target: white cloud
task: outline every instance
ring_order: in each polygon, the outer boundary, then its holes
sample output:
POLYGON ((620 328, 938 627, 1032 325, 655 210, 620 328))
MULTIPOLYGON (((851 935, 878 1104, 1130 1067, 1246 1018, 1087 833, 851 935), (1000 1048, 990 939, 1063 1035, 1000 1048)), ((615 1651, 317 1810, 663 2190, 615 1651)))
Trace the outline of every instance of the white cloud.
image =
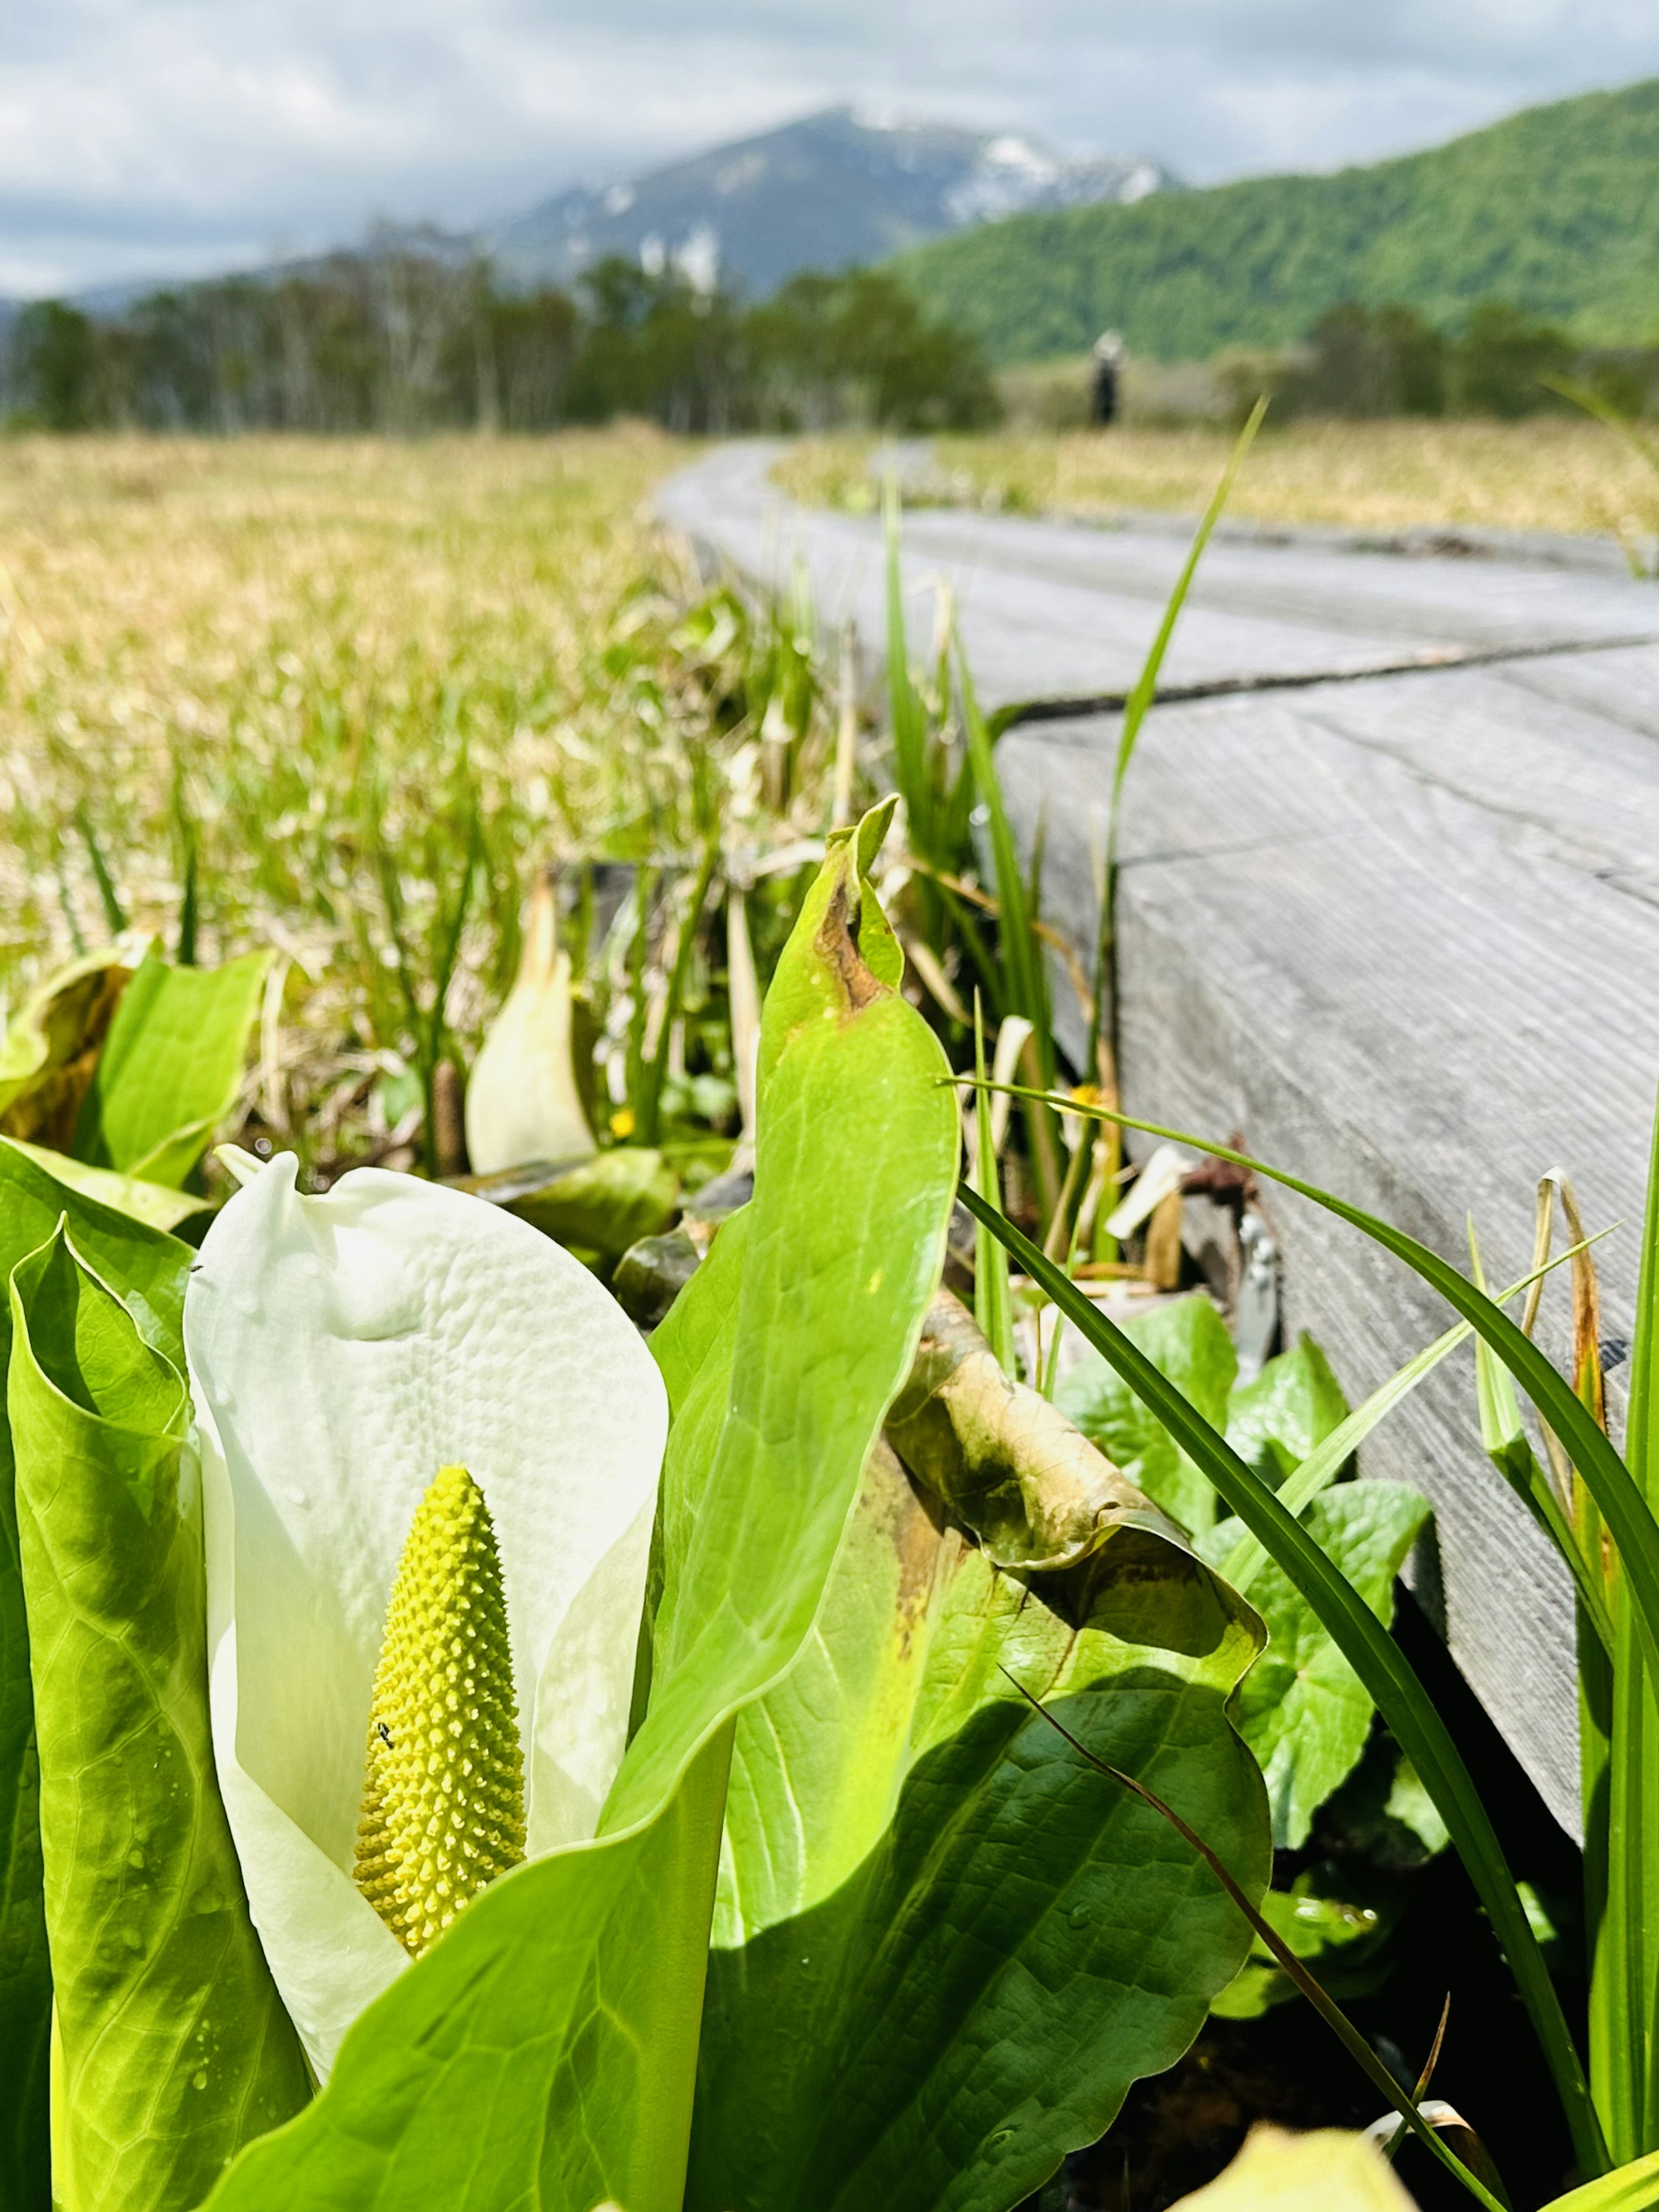
POLYGON ((1199 179, 1267 167, 1331 166, 1431 142, 1527 102, 1659 70, 1659 25, 1643 0, 706 0, 694 11, 672 0, 17 0, 0 15, 0 286, 34 291, 149 272, 185 274, 355 235, 377 213, 466 223, 527 204, 579 176, 617 172, 751 131, 836 100, 1024 130, 1073 152, 1147 151, 1199 179))

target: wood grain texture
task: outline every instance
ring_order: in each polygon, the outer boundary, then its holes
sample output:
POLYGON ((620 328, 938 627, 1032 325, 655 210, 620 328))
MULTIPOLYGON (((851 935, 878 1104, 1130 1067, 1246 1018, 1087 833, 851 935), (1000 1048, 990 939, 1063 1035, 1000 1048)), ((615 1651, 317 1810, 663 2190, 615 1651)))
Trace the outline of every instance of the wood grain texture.
MULTIPOLYGON (((1659 636, 1659 595, 1630 578, 1467 558, 1419 558, 1250 542, 1211 546, 1164 669, 1168 684, 1350 673, 1480 651, 1659 636)), ((1079 698, 1126 690, 1136 678, 1187 548, 1168 532, 1115 530, 922 509, 905 517, 905 574, 912 630, 924 642, 932 634, 939 586, 950 588, 983 703, 995 708, 1034 697, 1079 698)), ((779 447, 760 441, 721 448, 665 486, 659 499, 662 514, 713 555, 765 588, 781 589, 799 559, 811 574, 821 614, 831 623, 852 617, 867 641, 884 632, 883 537, 877 520, 800 510, 769 482, 767 471, 779 447)))
MULTIPOLYGON (((1222 1137, 1243 1128, 1253 1150, 1388 1217, 1460 1263, 1472 1208, 1494 1277, 1511 1279, 1528 1263, 1535 1177, 1558 1163, 1571 1172, 1592 1224, 1626 1224, 1601 1249, 1609 1334, 1631 1334, 1648 1129, 1659 1061, 1659 646, 1608 642, 1659 632, 1659 594, 1626 578, 1503 563, 1237 544, 1213 548, 1168 666, 1170 677, 1356 672, 1409 650, 1563 647, 1547 656, 1156 708, 1127 787, 1121 893, 1122 1070, 1130 1110, 1222 1137)), ((1566 1575, 1480 1451, 1468 1354, 1451 1359, 1365 1447, 1366 1473, 1413 1481, 1436 1503, 1438 1561, 1419 1562, 1455 1656, 1565 1828, 1578 1831, 1571 1603, 1566 1575)), ((954 579, 975 678, 990 704, 1132 681, 1182 550, 1170 538, 935 513, 906 519, 906 580, 919 606, 940 573, 954 579)), ((1284 1251, 1286 1322, 1317 1333, 1354 1400, 1444 1328, 1446 1311, 1398 1264, 1306 1202, 1271 1192, 1265 1201, 1284 1251)), ((672 486, 665 512, 762 586, 804 557, 825 614, 856 613, 867 648, 881 641, 879 532, 875 524, 784 510, 754 449, 738 449, 672 486)), ((1046 914, 1087 945, 1117 723, 1102 715, 1015 726, 999 749, 1009 809, 1023 841, 1044 823, 1046 914)), ((1063 1048, 1081 1054, 1083 1018, 1056 977, 1057 1028, 1063 1048)))

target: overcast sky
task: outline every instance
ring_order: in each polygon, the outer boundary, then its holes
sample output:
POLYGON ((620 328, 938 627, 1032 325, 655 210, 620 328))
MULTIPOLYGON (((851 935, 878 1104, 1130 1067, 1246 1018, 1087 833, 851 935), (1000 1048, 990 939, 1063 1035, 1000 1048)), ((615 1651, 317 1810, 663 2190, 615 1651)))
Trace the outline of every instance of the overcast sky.
POLYGON ((616 175, 848 100, 884 112, 1026 131, 1066 153, 1147 153, 1196 182, 1273 169, 1334 167, 1425 145, 1526 104, 1659 72, 1659 8, 1653 0, 0 0, 0 293, 42 293, 114 278, 196 273, 354 238, 378 215, 467 225, 519 209, 577 179, 616 175))

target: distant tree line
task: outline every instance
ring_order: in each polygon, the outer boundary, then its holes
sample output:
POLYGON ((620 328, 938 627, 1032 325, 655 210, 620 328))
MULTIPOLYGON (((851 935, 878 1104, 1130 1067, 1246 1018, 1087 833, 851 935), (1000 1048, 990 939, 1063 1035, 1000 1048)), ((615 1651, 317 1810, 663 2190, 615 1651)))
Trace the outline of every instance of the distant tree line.
POLYGON ((1458 414, 1510 419, 1571 404, 1553 386, 1564 380, 1587 386, 1629 416, 1659 410, 1659 347, 1585 348, 1558 327, 1501 300, 1476 303, 1455 333, 1443 331, 1408 306, 1346 301, 1328 310, 1315 324, 1304 346, 1273 356, 1238 354, 1219 360, 1217 369, 1238 410, 1246 409, 1263 387, 1272 391, 1278 418, 1297 413, 1354 418, 1458 414))
POLYGON ((61 301, 36 301, 21 311, 12 328, 0 398, 12 422, 63 431, 103 428, 212 432, 406 433, 458 427, 532 432, 633 414, 688 434, 855 425, 902 430, 972 427, 995 418, 997 398, 977 343, 927 317, 899 281, 880 271, 800 276, 761 305, 700 291, 673 268, 654 275, 621 258, 599 264, 571 293, 550 288, 523 294, 501 289, 488 266, 417 246, 337 253, 304 270, 200 283, 144 296, 119 315, 93 315, 61 301))

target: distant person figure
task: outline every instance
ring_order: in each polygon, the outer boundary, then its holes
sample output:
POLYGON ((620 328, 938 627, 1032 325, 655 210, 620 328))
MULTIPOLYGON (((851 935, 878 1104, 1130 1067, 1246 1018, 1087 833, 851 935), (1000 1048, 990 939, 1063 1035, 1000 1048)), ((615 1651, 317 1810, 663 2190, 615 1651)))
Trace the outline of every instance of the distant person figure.
POLYGON ((1092 424, 1101 427, 1110 426, 1118 418, 1121 401, 1121 375, 1125 356, 1125 344, 1119 332, 1109 331, 1102 334, 1093 346, 1093 367, 1091 414, 1092 424))

